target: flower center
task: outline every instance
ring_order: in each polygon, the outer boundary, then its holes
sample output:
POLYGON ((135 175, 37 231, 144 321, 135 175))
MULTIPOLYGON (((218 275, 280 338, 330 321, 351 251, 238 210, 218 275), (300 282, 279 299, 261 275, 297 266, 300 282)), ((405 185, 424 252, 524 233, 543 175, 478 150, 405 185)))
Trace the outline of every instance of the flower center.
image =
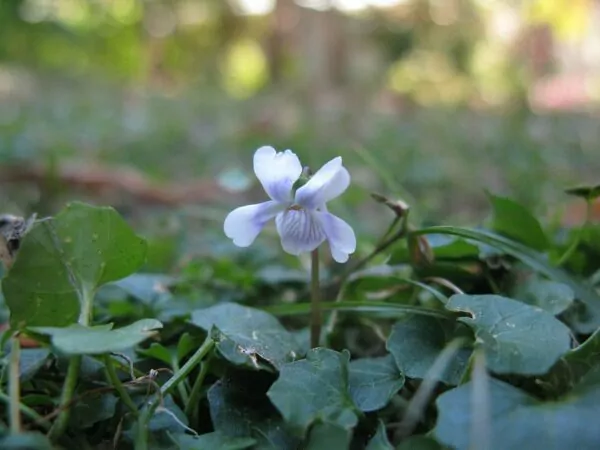
POLYGON ((288 211, 292 210, 297 211, 301 211, 303 208, 299 205, 295 204, 287 208, 288 211))

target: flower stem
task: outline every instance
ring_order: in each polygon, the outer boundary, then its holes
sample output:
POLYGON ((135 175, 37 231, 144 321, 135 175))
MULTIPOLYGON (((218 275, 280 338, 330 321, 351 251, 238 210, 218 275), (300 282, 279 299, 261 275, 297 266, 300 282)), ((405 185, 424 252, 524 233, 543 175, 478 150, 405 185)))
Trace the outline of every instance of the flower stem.
POLYGON ((81 355, 75 355, 70 359, 62 391, 60 405, 64 406, 50 430, 49 437, 51 441, 56 441, 64 432, 68 424, 70 414, 70 410, 69 406, 74 395, 77 384, 82 357, 81 355))
POLYGON ((168 394, 181 382, 188 376, 195 366, 199 364, 204 358, 214 347, 214 341, 208 335, 201 346, 180 369, 173 374, 169 380, 162 385, 160 391, 148 405, 144 408, 137 425, 137 432, 134 446, 135 450, 148 450, 148 424, 154 413, 161 403, 163 398, 168 394))
POLYGON ((106 375, 109 381, 113 386, 119 394, 123 402, 129 409, 133 415, 137 417, 138 413, 138 409, 126 390, 118 376, 111 355, 105 355, 104 359, 105 363, 106 375))
MULTIPOLYGON (((50 430, 51 425, 48 421, 41 416, 33 409, 22 403, 17 403, 19 409, 22 414, 30 419, 36 423, 34 424, 42 428, 46 431, 50 430)), ((10 408, 14 406, 11 403, 11 398, 4 393, 0 391, 0 402, 7 404, 10 408)))
POLYGON ((192 424, 196 422, 198 411, 198 402, 200 398, 201 389, 209 368, 210 364, 210 357, 201 363, 200 370, 196 379, 192 387, 191 392, 189 398, 186 403, 184 412, 192 424))
MULTIPOLYGON (((64 432, 68 424, 71 412, 69 406, 73 398, 76 388, 79 376, 82 359, 82 355, 73 355, 70 359, 61 395, 61 411, 54 423, 48 435, 51 441, 56 441, 64 432)), ((94 289, 89 286, 82 286, 79 292, 79 296, 81 308, 78 324, 87 328, 92 322, 92 313, 94 293, 94 289)))
POLYGON ((10 428, 11 434, 19 434, 21 430, 20 394, 20 381, 19 377, 20 365, 20 344, 18 336, 15 334, 12 338, 10 358, 9 375, 9 410, 10 428))
POLYGON ((319 346, 321 333, 322 313, 320 303, 319 269, 319 261, 318 248, 311 252, 311 333, 311 348, 315 348, 319 346))

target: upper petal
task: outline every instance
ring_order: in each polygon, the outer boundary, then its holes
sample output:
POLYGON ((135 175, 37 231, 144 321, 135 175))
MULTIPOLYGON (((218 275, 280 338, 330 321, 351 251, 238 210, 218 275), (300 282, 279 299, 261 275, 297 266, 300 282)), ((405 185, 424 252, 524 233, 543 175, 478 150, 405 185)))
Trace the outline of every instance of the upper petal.
POLYGON ((291 209, 278 214, 276 218, 276 224, 278 233, 280 234, 282 246, 285 251, 293 255, 297 255, 315 250, 326 238, 320 221, 312 211, 291 209))
POLYGON ((275 201, 270 201, 262 203, 240 207, 227 214, 224 224, 224 231, 226 236, 233 240, 234 244, 240 247, 246 247, 252 244, 252 243, 268 221, 277 215, 285 206, 275 201))
POLYGON ((352 228, 345 221, 330 213, 319 211, 315 213, 321 223, 323 231, 325 234, 329 243, 332 255, 335 261, 342 263, 346 262, 349 258, 349 254, 353 253, 356 249, 356 237, 352 228))
POLYGON ((292 200, 292 189, 293 185, 298 179, 302 172, 302 166, 297 156, 289 150, 282 152, 277 152, 273 147, 267 146, 263 146, 256 151, 254 155, 254 170, 256 175, 269 197, 274 200, 281 202, 288 202, 292 200))
POLYGON ((298 204, 310 209, 315 209, 343 193, 348 187, 350 183, 350 176, 348 172, 342 165, 342 157, 336 157, 327 163, 312 176, 307 183, 296 191, 295 200, 298 204))

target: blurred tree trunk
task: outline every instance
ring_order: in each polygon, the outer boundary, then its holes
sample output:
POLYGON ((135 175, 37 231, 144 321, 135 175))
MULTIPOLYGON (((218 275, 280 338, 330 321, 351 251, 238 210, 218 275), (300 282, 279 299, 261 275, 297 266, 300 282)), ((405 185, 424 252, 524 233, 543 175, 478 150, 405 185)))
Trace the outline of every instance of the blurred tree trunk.
POLYGON ((324 11, 317 11, 310 9, 303 9, 302 14, 296 36, 300 43, 300 52, 303 69, 302 84, 309 111, 313 119, 318 123, 322 123, 322 119, 333 109, 341 108, 340 100, 342 100, 341 89, 346 81, 348 68, 348 46, 345 25, 348 18, 334 8, 330 8, 324 11))
POLYGON ((290 41, 291 31, 298 21, 300 12, 299 8, 293 0, 277 0, 271 17, 270 26, 270 32, 266 38, 265 47, 265 51, 268 63, 269 74, 271 82, 275 85, 281 84, 285 77, 286 63, 290 55, 291 49, 290 41))

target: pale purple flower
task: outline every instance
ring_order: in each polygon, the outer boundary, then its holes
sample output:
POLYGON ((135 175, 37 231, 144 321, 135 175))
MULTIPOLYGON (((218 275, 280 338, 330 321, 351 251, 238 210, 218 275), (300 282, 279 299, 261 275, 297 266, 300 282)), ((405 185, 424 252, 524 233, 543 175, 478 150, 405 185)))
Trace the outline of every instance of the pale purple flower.
POLYGON ((345 221, 327 211, 326 203, 342 194, 350 185, 350 175, 342 165, 342 157, 337 157, 328 162, 305 183, 294 192, 293 186, 301 176, 303 169, 298 157, 289 150, 278 152, 272 147, 265 146, 258 149, 254 155, 254 172, 271 200, 262 203, 240 207, 227 214, 224 225, 224 233, 239 247, 249 247, 269 220, 274 218, 283 249, 287 252, 294 255, 313 251, 327 240, 334 260, 341 263, 346 262, 356 248, 356 238, 353 230, 345 221))

